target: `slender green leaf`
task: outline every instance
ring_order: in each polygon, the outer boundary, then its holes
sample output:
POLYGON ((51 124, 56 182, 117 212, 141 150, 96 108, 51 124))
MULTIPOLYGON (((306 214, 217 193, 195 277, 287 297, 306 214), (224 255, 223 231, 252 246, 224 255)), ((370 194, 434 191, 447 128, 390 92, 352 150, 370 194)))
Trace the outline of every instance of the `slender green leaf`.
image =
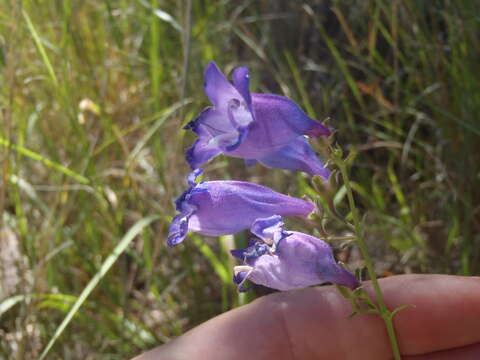
POLYGON ((0 146, 11 148, 19 153, 32 159, 40 162, 47 166, 56 170, 74 179, 83 184, 88 184, 90 183, 89 179, 61 165, 37 153, 22 146, 17 145, 12 143, 6 139, 0 137, 0 146))
POLYGON ((151 215, 140 220, 132 226, 105 260, 99 270, 86 286, 62 322, 57 329, 40 356, 39 360, 45 359, 45 358, 48 353, 80 308, 85 301, 118 258, 127 248, 136 236, 146 227, 159 218, 157 215, 151 215))
POLYGON ((25 10, 22 10, 22 13, 27 24, 29 30, 40 53, 42 59, 47 69, 51 79, 56 87, 58 86, 58 81, 53 68, 46 51, 42 43, 42 41, 31 20, 28 14, 25 10))

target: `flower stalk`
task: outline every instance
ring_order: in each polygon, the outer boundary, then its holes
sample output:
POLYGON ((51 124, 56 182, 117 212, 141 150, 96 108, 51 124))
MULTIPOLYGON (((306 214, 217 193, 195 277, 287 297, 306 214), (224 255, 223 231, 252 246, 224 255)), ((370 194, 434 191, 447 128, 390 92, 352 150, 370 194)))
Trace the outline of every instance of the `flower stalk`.
POLYGON ((354 230, 359 248, 363 258, 375 292, 375 297, 377 301, 378 305, 379 314, 382 318, 385 324, 391 347, 395 360, 401 360, 400 354, 393 321, 393 317, 395 313, 390 311, 387 307, 374 269, 373 262, 369 254, 364 237, 364 233, 362 223, 360 219, 359 214, 354 201, 352 187, 349 179, 346 162, 342 158, 341 150, 332 150, 334 160, 339 169, 346 188, 349 205, 353 219, 354 230))

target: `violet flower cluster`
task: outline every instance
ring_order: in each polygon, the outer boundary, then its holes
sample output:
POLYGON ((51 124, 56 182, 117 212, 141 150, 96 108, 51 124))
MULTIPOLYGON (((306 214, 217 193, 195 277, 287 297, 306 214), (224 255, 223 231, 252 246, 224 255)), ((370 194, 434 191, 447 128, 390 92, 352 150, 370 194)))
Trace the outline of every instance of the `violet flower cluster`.
POLYGON ((299 171, 320 176, 327 182, 330 172, 319 159, 309 143, 309 137, 330 136, 330 129, 306 115, 297 104, 285 97, 277 95, 250 93, 248 68, 237 67, 232 74, 233 85, 212 61, 205 70, 205 92, 213 105, 205 110, 184 128, 192 130, 199 138, 186 152, 186 159, 193 171, 188 177, 189 188, 175 201, 177 213, 170 226, 167 242, 170 247, 182 242, 190 231, 209 236, 218 236, 237 233, 248 228, 253 236, 247 248, 230 251, 233 255, 244 263, 234 268, 234 280, 240 291, 245 290, 245 280, 279 290, 288 290, 328 282, 354 288, 358 287, 359 282, 352 274, 336 263, 330 246, 322 240, 303 233, 285 230, 282 216, 297 216, 306 217, 315 211, 315 205, 309 201, 282 194, 262 185, 240 181, 211 181, 197 182, 197 178, 203 171, 201 167, 220 154, 245 159, 247 165, 258 162, 268 167, 299 171))

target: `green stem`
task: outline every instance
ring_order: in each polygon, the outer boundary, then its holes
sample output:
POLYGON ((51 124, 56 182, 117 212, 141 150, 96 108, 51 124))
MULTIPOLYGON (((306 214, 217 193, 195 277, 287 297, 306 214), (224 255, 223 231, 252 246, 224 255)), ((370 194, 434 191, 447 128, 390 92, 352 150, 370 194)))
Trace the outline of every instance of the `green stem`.
POLYGON ((388 309, 385 303, 383 295, 374 269, 373 262, 370 256, 365 242, 363 236, 363 231, 357 208, 354 201, 352 188, 349 179, 345 162, 341 159, 338 159, 337 164, 339 167, 347 192, 348 199, 353 218, 355 234, 356 234, 358 245, 364 259, 367 270, 370 276, 380 310, 380 314, 385 323, 392 350, 395 360, 401 360, 400 353, 396 337, 392 314, 388 309))

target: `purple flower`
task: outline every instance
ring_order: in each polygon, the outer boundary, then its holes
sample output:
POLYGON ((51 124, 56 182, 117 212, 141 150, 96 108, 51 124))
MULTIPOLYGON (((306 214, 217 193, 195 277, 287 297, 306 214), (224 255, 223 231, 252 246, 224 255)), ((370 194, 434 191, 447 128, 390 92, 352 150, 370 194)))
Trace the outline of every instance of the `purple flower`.
MULTIPOLYGON (((205 70, 205 92, 214 106, 206 109, 194 120, 184 128, 193 130, 199 137, 191 148, 187 150, 186 157, 192 169, 198 168, 219 154, 248 159, 261 159, 283 149, 284 153, 290 151, 292 143, 302 135, 307 135, 317 137, 330 135, 330 129, 307 116, 297 104, 285 97, 277 95, 249 93, 249 76, 248 69, 244 67, 239 67, 235 69, 232 76, 232 85, 212 61, 205 70)), ((284 165, 283 168, 292 169, 291 165, 284 165)), ((278 163, 278 158, 277 161, 270 160, 270 164, 278 163)))
POLYGON ((243 284, 247 279, 257 284, 280 290, 289 290, 329 282, 345 286, 354 289, 359 286, 358 280, 344 268, 336 263, 330 246, 325 242, 312 236, 298 232, 287 232, 283 230, 283 223, 280 216, 273 216, 268 219, 259 219, 252 227, 253 231, 260 239, 252 241, 246 249, 231 251, 232 255, 242 260, 244 265, 234 267, 234 280, 240 291, 245 290, 243 284))
POLYGON ((195 183, 195 177, 200 174, 202 170, 197 170, 188 177, 190 188, 175 200, 177 210, 181 213, 174 218, 170 227, 167 243, 170 247, 183 241, 188 231, 192 231, 211 236, 217 236, 235 233, 250 228, 256 219, 268 217, 277 214, 285 216, 306 216, 313 212, 315 207, 311 202, 281 194, 263 186, 252 183, 239 181, 211 181, 195 183))

